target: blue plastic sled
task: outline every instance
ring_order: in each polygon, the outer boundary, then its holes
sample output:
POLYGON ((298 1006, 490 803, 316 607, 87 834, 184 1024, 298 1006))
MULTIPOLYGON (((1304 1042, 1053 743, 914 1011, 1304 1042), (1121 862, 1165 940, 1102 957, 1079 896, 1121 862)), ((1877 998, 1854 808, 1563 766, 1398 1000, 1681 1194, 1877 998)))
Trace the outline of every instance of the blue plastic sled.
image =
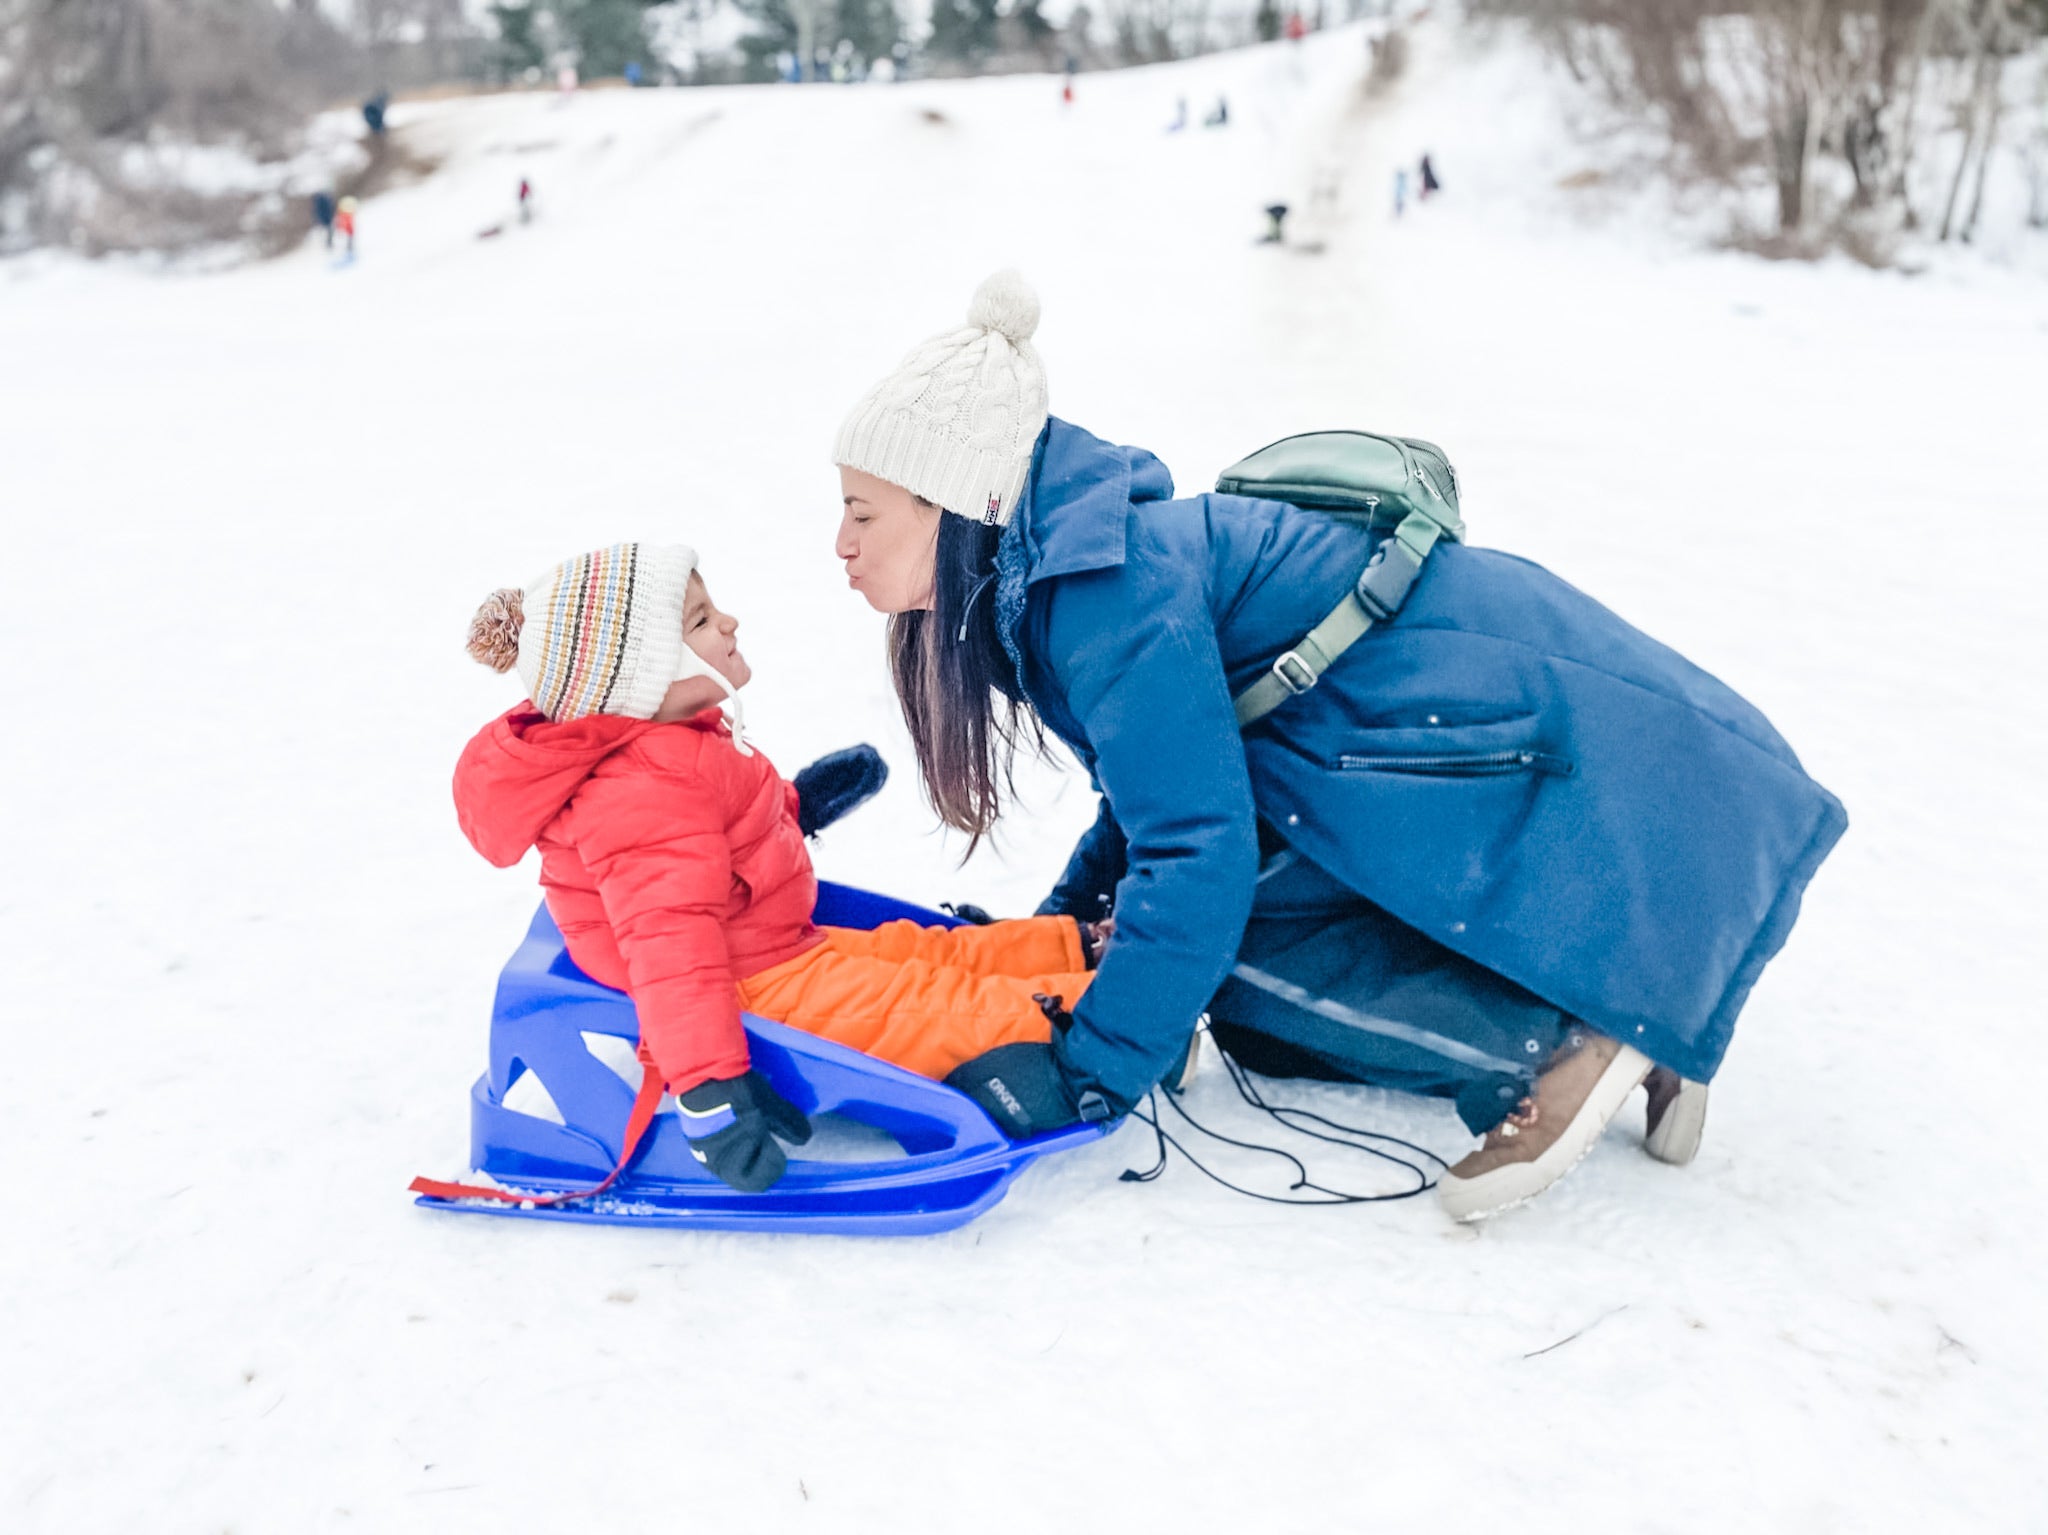
MULTIPOLYGON (((1038 1156, 1099 1138, 1101 1126, 1079 1125, 1022 1142, 1011 1140, 964 1094, 870 1057, 752 1015, 744 1015, 753 1065, 807 1115, 831 1114, 887 1134, 903 1154, 882 1160, 828 1161, 792 1156, 784 1179, 764 1194, 729 1189, 694 1160, 673 1114, 658 1113, 631 1166, 604 1194, 559 1205, 526 1208, 485 1199, 451 1200, 422 1196, 418 1204, 483 1214, 576 1222, 731 1230, 920 1234, 956 1228, 998 1203, 1014 1176, 1038 1156)), ((543 1195, 596 1185, 616 1166, 634 1090, 585 1045, 585 1033, 638 1042, 638 1019, 627 995, 592 981, 571 960, 545 905, 500 977, 494 1009, 488 1070, 473 1086, 471 1164, 502 1185, 543 1195), (525 1072, 535 1073, 565 1122, 561 1124, 505 1106, 506 1095, 525 1072)), ((955 925, 946 915, 854 888, 823 883, 814 918, 822 924, 862 928, 905 917, 930 925, 955 925)))

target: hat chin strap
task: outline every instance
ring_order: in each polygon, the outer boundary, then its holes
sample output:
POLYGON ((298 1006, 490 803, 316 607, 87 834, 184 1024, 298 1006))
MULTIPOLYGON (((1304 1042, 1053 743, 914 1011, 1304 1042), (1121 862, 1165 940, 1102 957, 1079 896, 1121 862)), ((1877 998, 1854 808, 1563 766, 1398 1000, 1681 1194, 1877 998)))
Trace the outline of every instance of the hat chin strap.
POLYGON ((727 679, 685 642, 675 681, 681 681, 699 677, 710 678, 727 694, 719 707, 730 728, 736 748, 743 755, 752 756, 752 750, 745 739, 744 708, 737 691, 727 679))

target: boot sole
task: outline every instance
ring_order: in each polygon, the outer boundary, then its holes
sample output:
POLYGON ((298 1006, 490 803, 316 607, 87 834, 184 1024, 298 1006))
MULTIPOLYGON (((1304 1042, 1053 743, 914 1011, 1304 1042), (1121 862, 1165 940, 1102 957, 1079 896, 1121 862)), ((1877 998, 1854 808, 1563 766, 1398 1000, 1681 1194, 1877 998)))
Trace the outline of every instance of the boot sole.
POLYGON ((1674 1166, 1686 1166, 1696 1155, 1702 1141, 1708 1101, 1708 1084, 1681 1079, 1680 1090, 1655 1125, 1649 1128, 1643 1145, 1647 1153, 1658 1160, 1674 1166))
POLYGON ((1549 1148, 1532 1162, 1510 1164, 1471 1179, 1459 1179, 1446 1172, 1437 1184, 1440 1201, 1446 1212, 1459 1222, 1469 1222, 1498 1214, 1532 1200, 1565 1176, 1588 1155, 1615 1114, 1651 1070, 1651 1063, 1639 1052, 1624 1044, 1594 1085, 1570 1123, 1549 1148))

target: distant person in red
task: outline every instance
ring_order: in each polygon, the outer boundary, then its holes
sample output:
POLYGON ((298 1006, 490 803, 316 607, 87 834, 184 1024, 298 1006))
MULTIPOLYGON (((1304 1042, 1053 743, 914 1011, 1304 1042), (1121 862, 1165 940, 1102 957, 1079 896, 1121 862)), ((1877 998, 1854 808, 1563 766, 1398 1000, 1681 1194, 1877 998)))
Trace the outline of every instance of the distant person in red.
POLYGON ((1289 41, 1298 42, 1304 38, 1308 29, 1302 13, 1298 10, 1293 10, 1288 13, 1285 24, 1284 35, 1289 41))
POLYGON ((518 215, 522 223, 530 222, 532 215, 532 190, 530 181, 522 176, 518 188, 518 215))
POLYGON ((357 199, 352 196, 340 198, 335 217, 334 230, 344 238, 346 255, 350 260, 354 257, 356 249, 356 225, 357 199))

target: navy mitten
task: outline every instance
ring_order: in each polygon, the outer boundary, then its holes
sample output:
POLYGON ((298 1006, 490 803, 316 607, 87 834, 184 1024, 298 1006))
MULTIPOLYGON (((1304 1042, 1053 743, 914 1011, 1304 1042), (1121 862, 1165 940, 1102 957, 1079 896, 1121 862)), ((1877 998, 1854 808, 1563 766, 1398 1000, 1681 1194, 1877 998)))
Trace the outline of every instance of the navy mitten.
POLYGON ((1111 1117, 1113 1111, 1099 1092, 1077 1095, 1062 1072, 1050 1044, 1019 1042, 994 1048, 958 1067, 945 1078, 945 1084, 971 1097, 1010 1138, 1021 1140, 1086 1120, 1097 1121, 1111 1117))
POLYGON ((798 823, 803 836, 810 837, 873 797, 885 784, 889 768, 872 745, 863 744, 826 754, 799 771, 792 780, 799 796, 798 823))
POLYGON ((773 1186, 786 1170, 786 1156, 776 1137, 801 1146, 811 1138, 812 1130, 806 1116, 777 1091, 759 1072, 750 1069, 744 1076, 705 1082, 677 1096, 679 1116, 693 1156, 724 1183, 741 1192, 761 1192, 773 1186))

